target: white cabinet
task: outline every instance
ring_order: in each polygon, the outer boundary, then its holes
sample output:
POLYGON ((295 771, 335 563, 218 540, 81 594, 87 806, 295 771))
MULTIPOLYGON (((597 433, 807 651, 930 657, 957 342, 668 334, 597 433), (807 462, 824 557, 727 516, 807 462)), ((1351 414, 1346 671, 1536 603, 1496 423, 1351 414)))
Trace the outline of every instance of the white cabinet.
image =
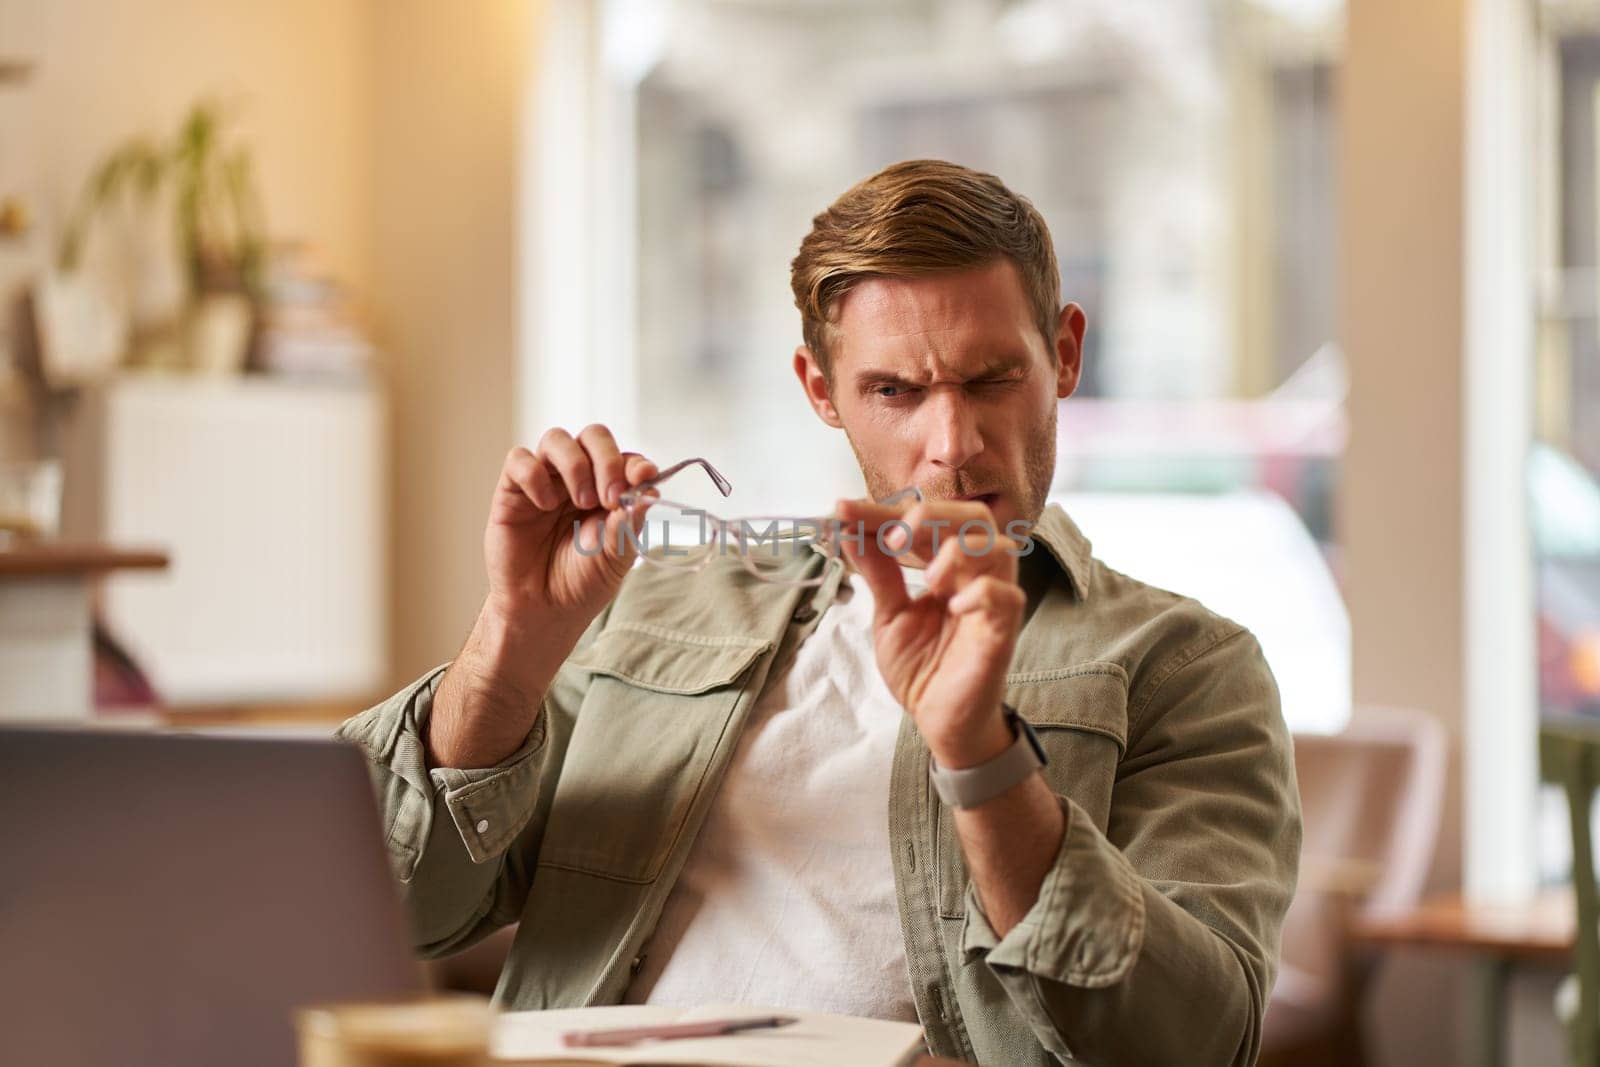
POLYGON ((164 547, 172 562, 164 573, 111 575, 103 584, 103 615, 171 704, 363 698, 378 692, 387 680, 386 419, 380 393, 375 386, 290 382, 267 378, 130 377, 87 392, 74 403, 62 423, 61 449, 66 469, 66 535, 164 547))

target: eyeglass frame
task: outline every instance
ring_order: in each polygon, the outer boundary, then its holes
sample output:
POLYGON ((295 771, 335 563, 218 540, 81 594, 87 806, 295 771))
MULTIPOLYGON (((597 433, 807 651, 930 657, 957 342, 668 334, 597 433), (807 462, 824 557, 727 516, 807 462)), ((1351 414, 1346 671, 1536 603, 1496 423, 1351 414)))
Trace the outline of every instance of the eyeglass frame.
MULTIPOLYGON (((795 539, 802 525, 816 533, 815 545, 831 561, 837 560, 848 569, 852 566, 838 544, 836 537, 840 523, 836 516, 810 517, 777 515, 747 516, 726 519, 702 509, 646 494, 656 490, 660 484, 686 468, 697 465, 704 470, 723 497, 731 495, 732 485, 708 460, 691 456, 620 493, 618 506, 629 509, 646 500, 650 506, 664 506, 699 515, 703 531, 710 524, 716 532, 711 542, 721 546, 721 552, 708 551, 681 563, 667 563, 643 549, 638 554, 645 563, 662 569, 688 574, 697 573, 709 565, 714 555, 726 555, 728 530, 733 529, 741 550, 737 554, 745 570, 758 580, 771 585, 798 587, 823 585, 827 580, 826 572, 809 578, 793 579, 778 578, 755 569, 751 561, 751 552, 744 542, 744 533, 758 517, 771 523, 789 523, 795 539)), ((920 503, 924 498, 918 486, 908 486, 876 501, 887 507, 910 498, 920 503)), ((780 532, 772 538, 774 544, 785 537, 780 532)), ((758 546, 766 539, 756 538, 758 546)))

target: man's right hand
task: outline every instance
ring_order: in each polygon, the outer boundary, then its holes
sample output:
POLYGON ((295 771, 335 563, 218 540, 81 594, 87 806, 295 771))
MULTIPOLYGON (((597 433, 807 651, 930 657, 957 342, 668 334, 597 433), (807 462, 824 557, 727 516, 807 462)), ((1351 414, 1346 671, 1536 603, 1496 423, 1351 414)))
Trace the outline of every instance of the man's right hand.
POLYGON ((639 454, 621 452, 609 429, 596 423, 574 437, 561 428, 546 431, 535 450, 515 447, 505 459, 493 497, 483 545, 490 589, 471 635, 439 684, 425 731, 429 765, 462 768, 494 766, 518 749, 533 725, 548 685, 591 620, 614 597, 637 552, 622 528, 628 522, 636 535, 642 526, 644 505, 621 509, 620 493, 657 475, 656 465, 639 454))
POLYGON ((640 530, 641 508, 632 517, 617 505, 621 492, 656 475, 656 466, 638 453, 622 453, 608 428, 595 423, 575 437, 560 428, 546 431, 534 452, 518 446, 506 457, 491 505, 484 544, 489 583, 488 607, 507 618, 522 617, 553 623, 570 622, 580 632, 616 592, 634 559, 633 546, 621 526, 634 517, 634 533, 640 530), (578 551, 578 537, 586 551, 578 551), (599 537, 601 552, 594 552, 599 537))

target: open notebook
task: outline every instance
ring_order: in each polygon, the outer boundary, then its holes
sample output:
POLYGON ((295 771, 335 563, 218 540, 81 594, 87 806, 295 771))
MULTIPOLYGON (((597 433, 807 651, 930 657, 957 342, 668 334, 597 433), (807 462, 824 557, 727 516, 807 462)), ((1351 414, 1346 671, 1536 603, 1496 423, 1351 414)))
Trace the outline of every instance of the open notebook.
POLYGON ((865 1067, 899 1067, 912 1061, 923 1052, 922 1030, 917 1024, 744 1005, 707 1005, 688 1010, 661 1006, 629 1005, 608 1007, 505 1013, 497 1023, 493 1048, 495 1060, 535 1064, 667 1064, 718 1067, 837 1067, 843 1063, 865 1067), (606 1029, 777 1014, 795 1017, 800 1021, 780 1028, 756 1030, 722 1036, 641 1043, 626 1047, 566 1048, 561 1036, 568 1031, 606 1029))

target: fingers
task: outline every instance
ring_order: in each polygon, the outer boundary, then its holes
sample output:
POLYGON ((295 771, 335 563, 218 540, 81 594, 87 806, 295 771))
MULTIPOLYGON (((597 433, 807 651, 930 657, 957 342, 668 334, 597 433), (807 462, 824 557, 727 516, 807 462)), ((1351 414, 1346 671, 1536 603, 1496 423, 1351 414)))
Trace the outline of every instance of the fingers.
POLYGON ((1017 550, 1021 546, 999 530, 992 513, 986 505, 973 501, 933 501, 887 506, 868 501, 839 501, 839 515, 853 534, 858 526, 868 542, 879 551, 894 557, 901 563, 931 564, 945 544, 960 540, 973 554, 982 555, 1007 548, 1017 550))
POLYGON ((519 446, 510 451, 503 465, 500 488, 504 491, 524 496, 540 511, 552 511, 569 502, 579 510, 616 509, 623 491, 656 476, 659 470, 653 462, 636 452, 620 452, 612 433, 603 425, 595 424, 585 428, 576 438, 558 427, 544 433, 535 451, 519 446))
POLYGON ((1018 584, 995 575, 983 575, 968 583, 947 601, 947 609, 953 616, 976 616, 988 620, 1000 635, 1013 636, 1020 625, 1027 598, 1018 584))
POLYGON ((648 502, 640 502, 631 507, 615 509, 605 514, 603 523, 604 539, 602 546, 605 557, 619 577, 630 569, 641 548, 640 536, 646 521, 648 502), (631 537, 625 531, 631 530, 631 537))
POLYGON ((625 476, 625 461, 610 430, 601 424, 591 424, 578 433, 577 441, 586 452, 593 471, 593 486, 597 500, 607 508, 616 508, 621 492, 628 487, 625 476))
MULTIPOLYGON (((581 553, 586 556, 601 556, 619 578, 631 568, 642 545, 640 539, 650 502, 646 499, 625 507, 591 511, 575 520, 575 537, 581 553)), ((643 466, 650 468, 647 460, 643 466)))
POLYGON ((879 520, 885 518, 876 512, 884 510, 881 505, 858 501, 843 500, 838 502, 836 513, 844 527, 840 539, 843 552, 867 582, 873 593, 875 610, 875 623, 880 624, 898 614, 911 601, 898 560, 877 549, 874 533, 866 531, 868 509, 878 509, 871 513, 879 520))
POLYGON ((1000 532, 990 508, 979 502, 955 501, 931 501, 913 505, 903 518, 910 528, 906 547, 911 555, 930 566, 947 543, 958 542, 968 552, 981 555, 997 550, 1009 542, 1000 532))
POLYGON ((585 449, 565 429, 551 428, 541 438, 536 452, 558 475, 569 499, 579 508, 587 510, 599 507, 599 494, 595 484, 594 465, 585 449))
POLYGON ((628 486, 632 487, 657 476, 659 471, 655 463, 637 453, 630 452, 623 454, 625 462, 625 478, 628 486))
MULTIPOLYGON (((625 572, 631 566, 641 547, 639 539, 646 523, 647 513, 656 494, 652 490, 626 508, 617 507, 606 516, 604 548, 608 559, 619 573, 625 572), (625 523, 633 531, 631 539, 623 533, 625 523)), ((626 489, 636 486, 658 476, 659 470, 655 463, 637 453, 622 453, 626 489)))
POLYGON ((929 591, 941 596, 953 597, 969 584, 990 575, 1015 585, 1018 570, 1017 555, 1020 545, 1012 539, 976 523, 968 523, 959 527, 955 536, 943 539, 926 571, 929 591))
POLYGON ((991 511, 980 502, 938 501, 887 507, 871 501, 839 501, 836 512, 842 524, 841 548, 868 581, 878 599, 880 617, 898 612, 910 600, 899 565, 915 560, 927 564, 928 593, 951 601, 951 611, 956 611, 956 597, 963 604, 989 605, 994 596, 1003 596, 1004 603, 994 602, 1009 614, 1015 601, 1018 612, 1024 597, 1016 582, 1018 542, 996 529, 991 511), (989 590, 992 582, 1009 591, 997 594, 989 590), (976 586, 986 591, 978 595, 966 591, 976 586))
POLYGON ((500 487, 500 491, 523 495, 541 511, 551 511, 558 507, 565 498, 565 494, 543 462, 531 451, 518 445, 511 450, 503 464, 500 487))

